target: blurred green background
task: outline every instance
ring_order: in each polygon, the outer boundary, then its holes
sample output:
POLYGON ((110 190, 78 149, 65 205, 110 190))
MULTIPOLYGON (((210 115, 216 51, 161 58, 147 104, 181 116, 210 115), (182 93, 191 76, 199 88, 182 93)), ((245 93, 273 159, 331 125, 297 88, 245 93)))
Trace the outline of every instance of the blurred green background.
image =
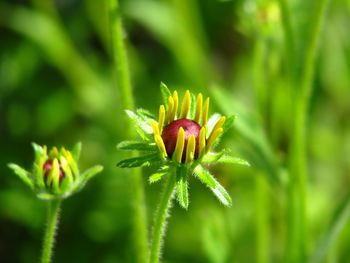
MULTIPOLYGON (((290 64, 296 65, 296 75, 304 70, 301 64, 309 38, 313 12, 318 1, 237 0, 231 1, 199 0, 123 0, 121 4, 135 104, 156 113, 161 101, 159 85, 162 80, 172 89, 178 89, 181 97, 186 89, 203 93, 212 99, 211 113, 238 114, 237 122, 220 147, 229 149, 235 155, 250 160, 252 168, 219 165, 210 168, 233 197, 233 208, 224 208, 208 190, 196 180, 190 179, 190 207, 187 212, 174 203, 163 250, 164 262, 210 262, 214 263, 235 262, 284 262, 286 251, 287 198, 285 185, 288 179, 286 166, 291 134, 291 83, 287 75, 290 64), (291 56, 283 30, 281 2, 288 3, 295 39, 295 54, 291 56)), ((2 0, 0 4, 0 262, 38 262, 45 221, 45 206, 6 166, 10 161, 29 168, 33 160, 32 143, 72 147, 76 141, 83 141, 81 169, 100 162, 106 169, 90 182, 82 192, 63 202, 63 208, 53 262, 136 262, 130 234, 132 230, 129 186, 125 171, 114 166, 127 154, 118 152, 114 146, 125 138, 125 115, 120 105, 122 99, 115 83, 111 53, 108 17, 108 1, 82 0, 2 0)), ((330 223, 338 206, 350 189, 350 0, 332 0, 329 6, 323 26, 317 58, 313 92, 307 125, 308 189, 308 239, 305 244, 308 252, 312 252, 330 223)), ((350 223, 345 213, 340 231, 326 258, 327 262, 350 262, 350 223)), ((143 168, 149 231, 162 184, 149 185, 146 178, 155 168, 143 168)))

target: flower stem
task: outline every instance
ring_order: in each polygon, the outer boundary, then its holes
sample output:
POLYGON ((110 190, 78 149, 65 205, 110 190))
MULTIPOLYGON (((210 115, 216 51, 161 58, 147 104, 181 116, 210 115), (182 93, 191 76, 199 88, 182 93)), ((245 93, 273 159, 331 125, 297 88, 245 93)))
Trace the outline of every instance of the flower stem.
POLYGON ((173 174, 169 174, 166 182, 164 188, 160 201, 159 206, 155 218, 154 226, 153 231, 153 235, 150 254, 150 259, 149 263, 158 263, 160 258, 160 249, 162 242, 163 237, 165 233, 166 223, 166 219, 168 215, 168 211, 171 205, 171 201, 174 193, 176 179, 176 175, 172 173, 173 174))
MULTIPOLYGON (((122 108, 133 110, 134 108, 134 103, 130 78, 128 64, 127 54, 123 38, 123 32, 122 21, 119 2, 118 0, 109 0, 109 11, 113 58, 115 69, 117 86, 121 94, 121 98, 122 108)), ((130 171, 129 181, 130 187, 130 193, 132 193, 133 225, 133 237, 135 248, 135 253, 137 258, 137 262, 142 263, 147 262, 148 248, 148 243, 147 222, 144 192, 141 170, 140 168, 135 168, 130 171)), ((128 122, 126 122, 125 134, 129 137, 134 136, 134 127, 128 122)))
POLYGON ((53 199, 55 200, 48 201, 48 213, 47 222, 44 239, 43 242, 43 249, 42 254, 41 263, 49 263, 51 260, 55 234, 56 232, 59 218, 59 214, 61 202, 61 199, 53 199))

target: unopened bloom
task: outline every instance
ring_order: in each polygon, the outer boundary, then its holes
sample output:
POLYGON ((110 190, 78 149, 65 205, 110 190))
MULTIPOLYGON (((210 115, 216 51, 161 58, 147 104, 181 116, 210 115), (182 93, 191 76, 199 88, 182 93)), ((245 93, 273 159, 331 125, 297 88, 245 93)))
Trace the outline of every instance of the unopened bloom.
POLYGON ((126 112, 134 122, 137 131, 143 139, 143 141, 124 141, 119 144, 118 148, 124 150, 138 150, 147 154, 119 162, 118 166, 124 168, 131 167, 146 166, 154 163, 160 164, 160 168, 157 173, 150 176, 149 182, 155 182, 159 180, 165 175, 169 173, 176 173, 177 189, 177 195, 180 205, 186 209, 188 206, 188 197, 187 180, 189 175, 194 174, 204 183, 209 187, 222 203, 229 206, 232 202, 230 197, 226 191, 208 171, 203 166, 203 164, 215 162, 232 163, 245 165, 249 165, 246 161, 227 155, 224 151, 217 153, 212 153, 213 146, 219 141, 219 137, 231 126, 234 120, 234 116, 227 117, 215 114, 209 118, 209 98, 203 99, 203 95, 200 92, 196 97, 187 90, 180 106, 177 90, 171 93, 163 83, 161 89, 163 96, 164 104, 159 106, 159 114, 157 120, 152 114, 145 110, 139 109, 136 113, 129 111, 126 112))
POLYGON ((80 155, 81 147, 81 143, 79 143, 74 147, 73 151, 68 151, 63 147, 59 150, 54 146, 49 152, 46 146, 41 146, 34 143, 33 144, 35 156, 35 160, 32 168, 32 172, 29 172, 15 164, 9 164, 9 166, 37 195, 41 199, 46 199, 65 198, 82 189, 86 182, 92 177, 101 171, 102 171, 103 167, 99 165, 95 166, 80 174, 77 163, 80 155))

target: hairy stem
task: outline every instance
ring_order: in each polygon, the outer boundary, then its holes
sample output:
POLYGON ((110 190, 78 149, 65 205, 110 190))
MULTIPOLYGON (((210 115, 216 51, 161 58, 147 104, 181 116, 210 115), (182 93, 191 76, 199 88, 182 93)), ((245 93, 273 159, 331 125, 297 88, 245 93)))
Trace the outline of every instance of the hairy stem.
MULTIPOLYGON (((123 38, 123 30, 119 4, 118 0, 109 0, 109 15, 110 19, 111 35, 113 58, 115 68, 116 80, 118 88, 121 94, 122 99, 121 100, 123 108, 133 110, 134 108, 134 103, 130 78, 128 65, 127 54, 123 38)), ((148 243, 147 222, 145 202, 144 191, 141 170, 140 168, 135 168, 130 170, 129 182, 130 186, 130 193, 132 194, 133 224, 133 238, 135 246, 135 253, 137 258, 137 262, 142 263, 147 262, 148 248, 148 243)), ((129 138, 134 136, 134 129, 129 121, 126 124, 126 134, 129 138)))
POLYGON ((288 256, 287 262, 304 262, 306 253, 307 243, 307 205, 307 175, 306 136, 307 120, 310 96, 312 92, 313 84, 313 80, 315 69, 315 61, 322 23, 324 18, 328 0, 320 0, 317 4, 313 21, 310 33, 310 38, 306 50, 305 59, 303 63, 303 71, 300 82, 300 89, 296 98, 294 112, 292 140, 290 155, 290 173, 291 177, 289 193, 289 214, 288 231, 289 231, 287 248, 288 256))
POLYGON ((43 263, 47 263, 51 262, 52 253, 54 242, 55 235, 57 228, 59 216, 60 207, 61 203, 61 199, 56 199, 48 201, 48 213, 47 222, 44 239, 43 242, 43 248, 41 262, 43 263))
POLYGON ((158 263, 160 258, 160 250, 162 242, 163 237, 165 233, 166 224, 166 220, 168 215, 168 211, 171 205, 171 201, 173 196, 176 181, 176 177, 175 173, 173 174, 169 174, 166 182, 164 188, 160 201, 158 209, 156 214, 154 223, 152 239, 151 248, 150 259, 149 263, 158 263))

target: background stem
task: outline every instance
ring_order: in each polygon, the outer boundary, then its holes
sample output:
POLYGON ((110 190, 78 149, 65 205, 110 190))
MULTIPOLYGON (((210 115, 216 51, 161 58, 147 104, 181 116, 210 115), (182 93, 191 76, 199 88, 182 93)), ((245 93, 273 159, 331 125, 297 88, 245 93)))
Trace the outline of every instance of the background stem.
POLYGON ((300 89, 296 92, 294 112, 292 140, 290 155, 290 176, 289 203, 288 241, 287 254, 287 262, 304 262, 308 244, 307 233, 307 167, 306 144, 306 133, 310 96, 312 92, 315 67, 315 62, 322 23, 324 18, 328 0, 320 0, 317 5, 314 16, 310 21, 314 21, 310 31, 310 38, 306 48, 305 59, 303 63, 303 71, 300 80, 300 89))
POLYGON ((61 203, 61 199, 56 199, 48 201, 48 213, 47 222, 44 239, 43 242, 43 248, 41 262, 44 263, 49 263, 51 260, 53 245, 59 217, 59 212, 61 203))
POLYGON ((269 217, 268 200, 268 185, 266 181, 266 178, 264 174, 260 174, 256 176, 256 200, 255 198, 256 204, 256 255, 257 259, 256 262, 261 263, 265 263, 269 262, 269 243, 268 245, 269 237, 269 220, 268 215, 269 217))
MULTIPOLYGON (((117 86, 121 94, 122 109, 127 109, 134 110, 134 103, 129 72, 126 48, 125 47, 123 37, 123 31, 122 22, 119 3, 118 0, 109 0, 109 12, 111 32, 111 37, 113 57, 116 75, 117 86)), ((129 175, 130 193, 132 194, 133 224, 133 237, 137 261, 141 263, 147 262, 148 246, 147 222, 144 192, 141 170, 138 168, 128 170, 129 175)), ((134 136, 133 128, 127 120, 126 125, 126 136, 130 138, 134 136)))
POLYGON ((173 196, 173 194, 175 187, 175 173, 173 174, 169 174, 166 182, 164 188, 156 215, 153 230, 153 234, 151 248, 150 259, 150 263, 158 263, 160 258, 160 248, 162 243, 162 239, 165 233, 166 219, 168 215, 168 211, 171 205, 171 201, 173 196))

